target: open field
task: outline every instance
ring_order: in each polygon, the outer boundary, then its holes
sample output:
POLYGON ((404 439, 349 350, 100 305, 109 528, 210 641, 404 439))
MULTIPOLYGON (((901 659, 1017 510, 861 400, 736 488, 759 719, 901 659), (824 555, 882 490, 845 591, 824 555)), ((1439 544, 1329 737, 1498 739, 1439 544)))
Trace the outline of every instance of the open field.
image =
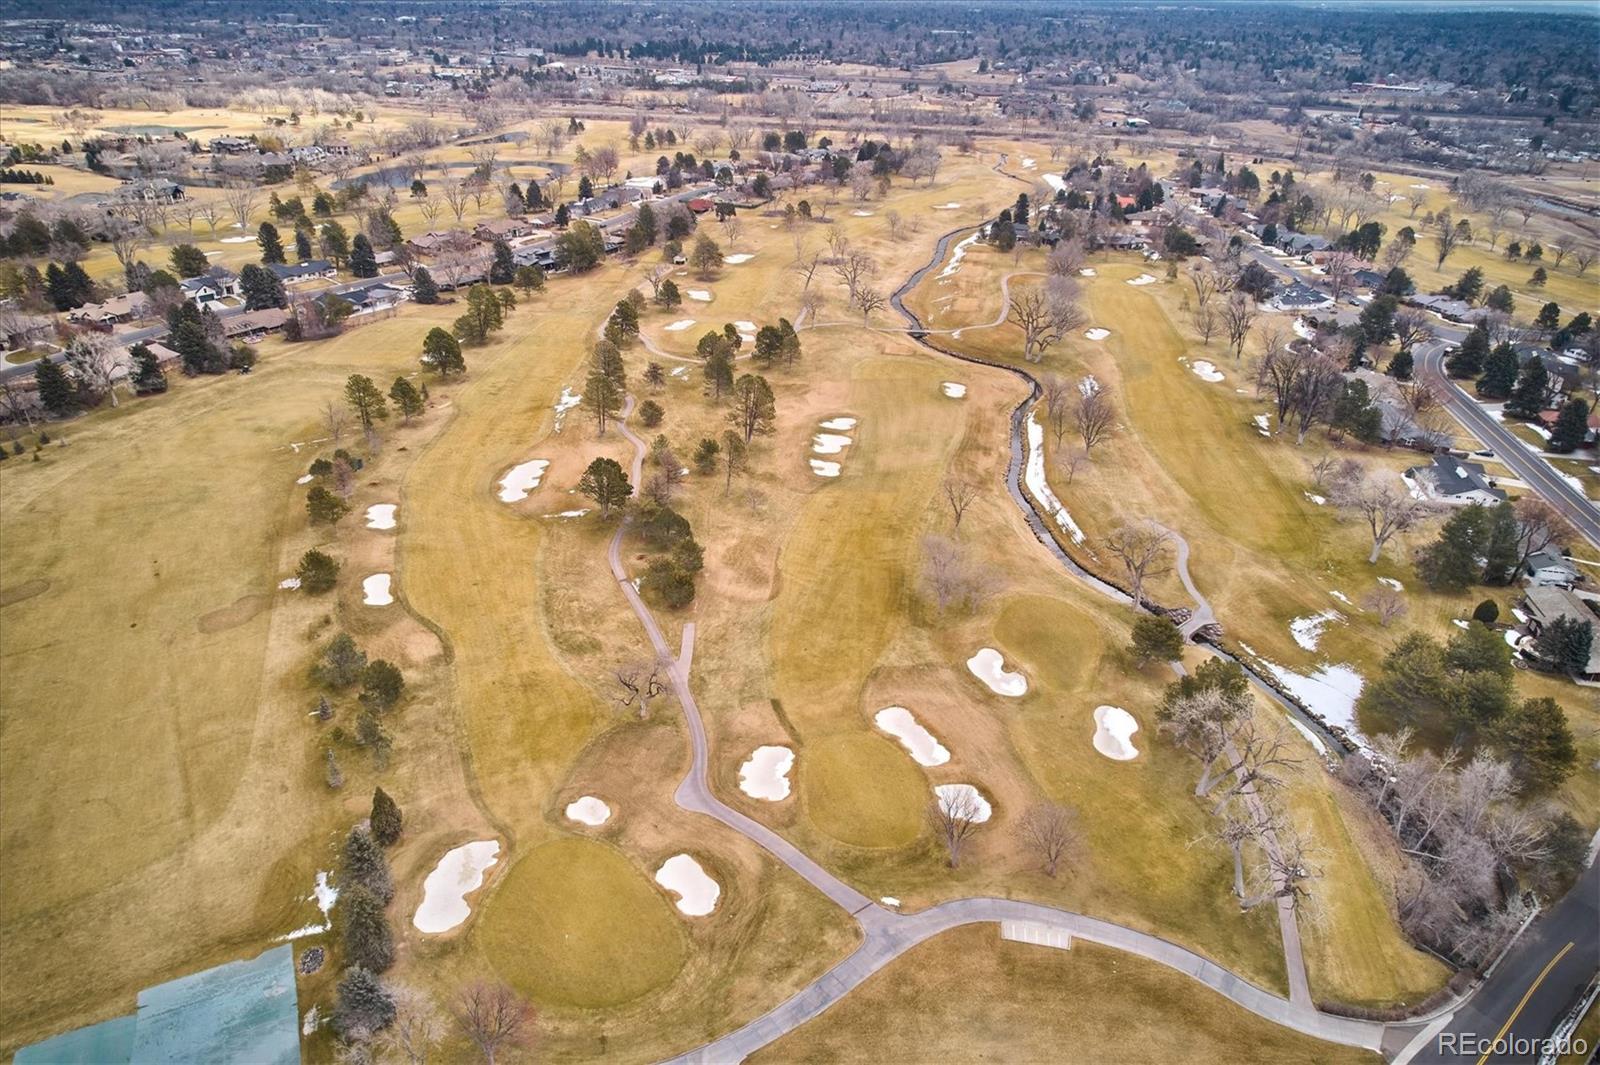
POLYGON ((1376 1056, 1291 1034, 1224 1001, 1178 973, 1092 944, 1078 943, 1068 952, 1000 940, 995 925, 957 929, 919 946, 868 981, 848 999, 752 1058, 756 1062, 829 1062, 871 1060, 980 1060, 1003 1047, 1006 1060, 1082 1062, 1235 1062, 1245 1046, 1251 1059, 1279 1062, 1372 1062, 1376 1056))

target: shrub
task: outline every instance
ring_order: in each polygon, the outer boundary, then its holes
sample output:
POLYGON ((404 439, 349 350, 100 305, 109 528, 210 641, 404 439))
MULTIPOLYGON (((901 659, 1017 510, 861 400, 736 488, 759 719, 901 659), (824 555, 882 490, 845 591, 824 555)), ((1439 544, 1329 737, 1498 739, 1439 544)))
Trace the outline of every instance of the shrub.
POLYGON ((645 427, 654 428, 660 425, 664 416, 664 410, 655 400, 646 400, 639 408, 640 420, 645 427))
POLYGON ((1487 625, 1492 625, 1497 621, 1499 614, 1498 604, 1493 599, 1485 599, 1476 606, 1472 614, 1472 619, 1487 625))
POLYGON ((297 570, 301 590, 311 594, 320 594, 328 591, 334 587, 340 568, 339 563, 328 555, 316 549, 310 549, 303 554, 297 570))

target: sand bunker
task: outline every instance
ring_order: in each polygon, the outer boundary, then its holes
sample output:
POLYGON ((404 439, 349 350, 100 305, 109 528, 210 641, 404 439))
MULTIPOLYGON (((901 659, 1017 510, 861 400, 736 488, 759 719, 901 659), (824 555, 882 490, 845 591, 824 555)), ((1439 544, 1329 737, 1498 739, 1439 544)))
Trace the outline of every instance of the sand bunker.
POLYGON ((1005 671, 1003 657, 1000 652, 992 648, 985 647, 980 649, 967 663, 969 670, 998 695, 1015 698, 1024 695, 1028 688, 1026 677, 1020 673, 1005 671))
POLYGON ((655 879, 658 884, 679 896, 676 904, 680 911, 689 916, 704 916, 710 914, 715 908, 720 892, 718 884, 706 874, 701 866, 688 854, 680 854, 668 859, 656 873, 655 879))
POLYGON ((967 388, 964 384, 953 382, 943 382, 941 386, 944 396, 951 398, 963 398, 966 394, 967 388))
POLYGON ((1206 360, 1195 360, 1189 367, 1192 372, 1203 380, 1214 383, 1224 381, 1224 375, 1216 369, 1214 364, 1206 360))
POLYGON ((737 320, 732 323, 739 332, 744 333, 752 333, 756 331, 757 327, 753 321, 747 320, 737 320))
POLYGON ((712 295, 708 290, 694 289, 689 289, 686 294, 689 298, 701 302, 711 302, 712 295))
POLYGON ((570 510, 544 515, 547 517, 551 517, 563 519, 582 517, 590 511, 587 507, 580 509, 570 510))
POLYGON ((876 213, 870 210, 856 209, 851 212, 852 216, 859 217, 870 217, 876 213))
POLYGON ((962 783, 937 786, 933 789, 942 807, 947 813, 960 796, 966 795, 970 797, 973 810, 971 820, 973 824, 983 823, 989 820, 992 814, 992 807, 988 800, 973 785, 962 783))
POLYGON ((253 236, 233 236, 221 238, 219 242, 230 244, 247 243, 254 242, 258 239, 253 236))
POLYGON ((857 418, 840 416, 824 421, 820 423, 821 428, 836 431, 849 431, 857 425, 857 418))
POLYGON ((1131 742, 1131 737, 1140 728, 1132 715, 1120 707, 1101 705, 1095 709, 1093 716, 1096 726, 1093 744, 1096 750, 1107 758, 1122 761, 1134 759, 1138 752, 1131 742))
POLYGON ((371 606, 383 606, 392 604, 394 600, 391 591, 391 575, 384 573, 369 576, 363 580, 364 604, 371 606))
POLYGON ((590 826, 598 826, 604 824, 611 817, 611 810, 605 802, 594 796, 583 796, 568 805, 565 809, 565 816, 571 820, 590 826))
POLYGON ((1252 420, 1260 434, 1264 437, 1271 437, 1269 415, 1264 413, 1253 415, 1252 420))
POLYGON ((548 460, 536 459, 514 466, 499 482, 500 489, 498 496, 502 502, 511 503, 525 499, 533 489, 538 487, 546 470, 550 464, 548 460))
POLYGON ((769 801, 780 801, 789 797, 791 789, 788 774, 794 763, 794 754, 789 748, 781 746, 762 746, 755 749, 739 769, 739 786, 744 793, 752 797, 769 801))
POLYGON ((842 435, 829 433, 814 434, 813 441, 813 449, 815 453, 827 455, 839 453, 852 442, 850 437, 842 435))
POLYGON ((879 711, 873 719, 877 727, 893 736, 903 745, 918 764, 924 766, 935 766, 944 764, 950 760, 950 752, 923 726, 919 723, 908 709, 898 706, 890 706, 879 711))
POLYGON ((938 205, 933 205, 932 209, 937 210, 951 210, 960 208, 962 206, 960 202, 953 201, 938 205))
POLYGON ((812 458, 809 462, 813 473, 820 477, 837 478, 840 474, 841 468, 838 462, 823 460, 812 458))
POLYGON ((1128 280, 1127 283, 1136 286, 1142 286, 1152 284, 1156 282, 1157 278, 1146 273, 1142 273, 1137 277, 1128 280))
POLYGON ((1100 341, 1106 339, 1110 334, 1109 330, 1103 328, 1095 327, 1085 331, 1085 337, 1093 341, 1100 341))
POLYGON ((1021 165, 1024 169, 1033 169, 1036 165, 1036 160, 1032 158, 1023 158, 1021 165))
POLYGON ((680 319, 666 325, 663 330, 667 331, 676 332, 686 330, 695 324, 697 320, 691 319, 680 319))
POLYGON ((285 590, 295 590, 300 588, 301 582, 298 577, 290 577, 279 582, 278 587, 285 590))
POLYGON ((465 896, 482 885, 485 871, 496 863, 500 845, 496 840, 470 842, 447 852, 423 883, 424 897, 413 918, 413 925, 424 933, 437 934, 457 927, 470 915, 470 909, 465 896))
POLYGON ((727 255, 724 259, 725 263, 734 265, 741 264, 748 261, 754 257, 752 253, 737 253, 739 254, 727 255))
POLYGON ((389 530, 396 528, 396 515, 397 505, 391 504, 376 504, 368 507, 366 513, 366 523, 368 528, 382 530, 389 530))

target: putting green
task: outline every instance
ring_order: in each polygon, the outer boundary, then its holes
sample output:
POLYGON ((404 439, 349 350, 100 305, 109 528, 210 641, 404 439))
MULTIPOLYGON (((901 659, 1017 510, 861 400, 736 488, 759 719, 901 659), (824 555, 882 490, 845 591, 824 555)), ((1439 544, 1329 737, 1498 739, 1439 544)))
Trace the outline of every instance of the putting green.
POLYGON ((799 782, 807 813, 820 830, 844 843, 865 847, 897 847, 912 843, 921 831, 928 784, 917 767, 896 744, 869 732, 838 733, 809 745, 799 765, 799 782))
POLYGON ((517 861, 493 896, 477 930, 479 945, 502 978, 538 1003, 589 1008, 613 1006, 630 1001, 670 982, 685 962, 686 946, 679 920, 666 896, 618 851, 604 843, 583 839, 565 839, 538 846, 517 861))

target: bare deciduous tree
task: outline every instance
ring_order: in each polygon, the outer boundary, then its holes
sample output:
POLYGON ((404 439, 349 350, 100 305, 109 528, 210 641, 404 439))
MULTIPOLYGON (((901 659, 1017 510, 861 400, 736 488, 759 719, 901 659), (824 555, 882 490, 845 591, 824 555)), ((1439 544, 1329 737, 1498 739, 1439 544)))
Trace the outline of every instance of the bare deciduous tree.
POLYGON ((970 787, 955 787, 930 801, 927 808, 926 816, 929 824, 947 851, 949 867, 954 868, 959 866, 961 853, 967 840, 975 830, 980 809, 976 790, 970 787))
POLYGON ((1119 526, 1103 539, 1105 548, 1122 563, 1130 586, 1130 594, 1136 607, 1143 602, 1143 588, 1146 580, 1167 572, 1167 555, 1172 542, 1171 533, 1147 519, 1119 526))
POLYGON ((326 403, 323 413, 323 427, 330 440, 337 444, 341 439, 348 425, 349 415, 343 404, 337 404, 330 400, 326 403))
POLYGON ((1368 523, 1372 544, 1368 559, 1369 564, 1376 564, 1384 546, 1393 535, 1411 530, 1432 511, 1427 501, 1414 498, 1406 488, 1390 481, 1361 478, 1337 487, 1332 496, 1334 503, 1341 508, 1358 514, 1368 523))
POLYGON ((425 1065, 429 1055, 444 1035, 443 1019, 431 999, 416 989, 404 986, 394 986, 389 989, 396 1007, 394 1020, 378 1037, 379 1044, 405 1059, 408 1065, 425 1065))
POLYGON ((636 707, 636 716, 642 720, 648 716, 649 702, 667 689, 661 676, 668 664, 653 660, 640 660, 623 663, 612 672, 620 691, 615 700, 619 706, 625 709, 636 707))
POLYGON ((972 558, 969 552, 956 540, 938 535, 929 535, 922 538, 923 558, 922 582, 925 593, 934 603, 941 615, 953 608, 975 610, 998 590, 998 580, 990 570, 972 558))
POLYGON ((1362 598, 1362 607, 1376 614, 1382 626, 1386 627, 1406 613, 1408 607, 1402 595, 1395 589, 1386 587, 1375 590, 1362 598))
POLYGON ((1034 856, 1047 876, 1054 878, 1062 860, 1077 847, 1079 839, 1074 812, 1068 807, 1056 803, 1042 802, 1030 807, 1018 823, 1018 834, 1023 843, 1034 856))
POLYGON ((1115 431, 1115 409, 1112 402, 1109 388, 1092 384, 1086 378, 1069 395, 1069 408, 1071 420, 1083 443, 1086 457, 1099 444, 1115 431))
POLYGON ((86 332, 74 336, 65 349, 64 363, 70 374, 76 378, 81 388, 97 397, 108 397, 113 408, 119 405, 114 385, 117 370, 123 367, 123 353, 108 335, 96 332, 86 332))
POLYGON ((1009 304, 1009 317, 1023 332, 1025 361, 1040 362, 1045 351, 1083 323, 1084 315, 1077 303, 1077 287, 1075 281, 1063 276, 1051 275, 1043 285, 1011 296, 1009 304))
POLYGON ((498 983, 476 982, 461 990, 453 1014, 462 1033, 479 1049, 487 1065, 493 1065, 501 1048, 522 1045, 526 1040, 533 1016, 532 1007, 507 985, 498 983))
POLYGON ((1246 292, 1235 290, 1220 310, 1221 322, 1237 360, 1241 357, 1244 344, 1256 319, 1258 312, 1255 302, 1246 292))
POLYGON ((946 476, 942 484, 942 493, 952 512, 955 527, 959 528, 965 512, 976 499, 979 491, 978 485, 973 480, 953 474, 946 476))
POLYGON ((222 198, 234 215, 238 228, 244 229, 248 224, 250 216, 257 201, 257 189, 251 184, 243 182, 235 182, 225 188, 222 198))

